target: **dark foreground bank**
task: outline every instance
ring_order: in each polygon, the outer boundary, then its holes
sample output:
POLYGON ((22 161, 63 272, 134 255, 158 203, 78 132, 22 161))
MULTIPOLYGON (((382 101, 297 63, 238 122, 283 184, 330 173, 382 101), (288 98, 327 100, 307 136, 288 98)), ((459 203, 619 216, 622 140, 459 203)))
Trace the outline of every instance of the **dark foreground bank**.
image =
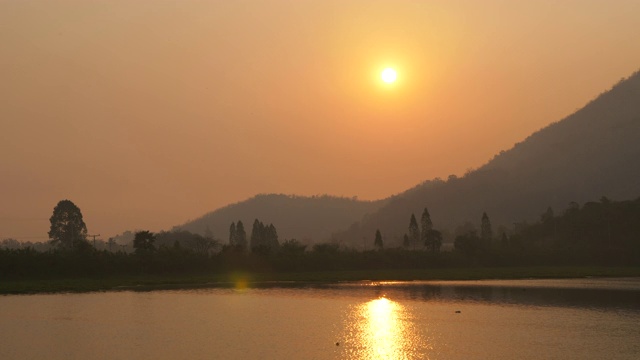
POLYGON ((233 288, 259 287, 269 282, 321 283, 347 281, 368 281, 453 280, 510 279, 549 278, 616 277, 640 277, 640 267, 564 266, 538 266, 536 267, 477 267, 403 270, 399 269, 302 272, 232 272, 221 274, 143 275, 96 277, 72 277, 64 278, 44 277, 36 279, 5 279, 0 282, 0 294, 22 294, 109 291, 145 291, 167 289, 180 289, 218 287, 233 288))

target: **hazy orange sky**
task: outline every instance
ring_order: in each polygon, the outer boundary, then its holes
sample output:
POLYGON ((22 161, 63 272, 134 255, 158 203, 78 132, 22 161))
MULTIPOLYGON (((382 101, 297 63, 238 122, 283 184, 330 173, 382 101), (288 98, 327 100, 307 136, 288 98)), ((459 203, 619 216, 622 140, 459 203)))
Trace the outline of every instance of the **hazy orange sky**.
POLYGON ((428 179, 456 174, 480 166, 501 150, 509 148, 534 131, 569 114, 640 67, 640 1, 506 1, 347 1, 232 1, 0 0, 0 238, 45 241, 53 208, 60 199, 71 199, 81 208, 90 233, 100 233, 103 239, 129 229, 164 230, 220 207, 260 193, 329 194, 375 200, 397 193, 428 179), (388 65, 398 70, 398 81, 391 86, 381 84, 378 73, 388 65))

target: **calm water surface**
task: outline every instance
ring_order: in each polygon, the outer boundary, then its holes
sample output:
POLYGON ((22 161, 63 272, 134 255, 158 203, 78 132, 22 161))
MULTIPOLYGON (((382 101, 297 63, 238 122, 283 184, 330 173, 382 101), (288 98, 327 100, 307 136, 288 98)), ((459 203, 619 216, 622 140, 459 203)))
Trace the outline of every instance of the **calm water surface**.
POLYGON ((0 359, 640 359, 640 279, 577 279, 573 280, 529 280, 507 281, 352 283, 317 285, 284 283, 264 285, 254 289, 226 288, 194 290, 10 296, 0 296, 0 359))

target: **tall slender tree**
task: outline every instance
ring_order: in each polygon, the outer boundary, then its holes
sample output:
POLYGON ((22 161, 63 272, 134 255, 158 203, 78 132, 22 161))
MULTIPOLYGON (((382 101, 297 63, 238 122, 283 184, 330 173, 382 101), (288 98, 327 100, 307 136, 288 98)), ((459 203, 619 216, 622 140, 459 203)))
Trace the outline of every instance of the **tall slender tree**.
POLYGON ((412 248, 415 250, 417 244, 420 238, 420 232, 416 218, 414 214, 412 213, 409 226, 409 236, 412 248))
POLYGON ((244 226, 241 220, 239 220, 236 225, 236 240, 235 245, 243 248, 247 248, 247 237, 246 232, 244 228, 244 226))
POLYGON ((274 225, 270 223, 267 227, 261 220, 255 218, 252 228, 250 239, 250 247, 252 252, 264 254, 270 253, 279 247, 278 236, 277 231, 274 225))
POLYGON ((480 237, 484 245, 486 246, 490 245, 493 237, 493 233, 491 223, 487 214, 484 212, 482 216, 481 223, 481 235, 480 237))
POLYGON ((552 207, 549 206, 546 211, 542 214, 541 215, 541 222, 545 224, 549 223, 549 222, 553 221, 554 215, 554 213, 552 207))
POLYGON ((237 236, 236 225, 233 221, 230 226, 229 235, 229 245, 232 246, 236 246, 237 244, 236 245, 237 236))
POLYGON ((432 248, 432 243, 434 240, 432 235, 433 225, 428 209, 425 207, 421 217, 421 240, 424 245, 425 246, 430 249, 432 248))
POLYGON ((380 229, 377 229, 375 234, 374 247, 380 250, 381 249, 383 249, 383 241, 382 236, 379 230, 380 229))
POLYGON ((428 243, 427 248, 432 252, 439 252, 442 244, 442 235, 440 231, 433 229, 429 230, 428 229, 427 242, 428 243))
POLYGON ((250 246, 253 251, 264 246, 265 244, 265 228, 264 224, 257 219, 255 219, 252 228, 250 239, 250 246))
POLYGON ((273 224, 270 224, 266 229, 267 236, 266 234, 267 243, 272 250, 278 247, 279 245, 277 230, 273 224))
POLYGON ((509 244, 509 242, 508 238, 505 231, 504 233, 503 231, 501 238, 501 245, 503 248, 507 248, 509 244))

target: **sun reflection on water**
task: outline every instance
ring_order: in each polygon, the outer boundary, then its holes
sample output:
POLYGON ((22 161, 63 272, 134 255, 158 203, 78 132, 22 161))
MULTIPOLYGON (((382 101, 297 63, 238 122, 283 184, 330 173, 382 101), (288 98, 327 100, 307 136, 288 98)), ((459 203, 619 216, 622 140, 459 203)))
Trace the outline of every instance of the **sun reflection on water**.
POLYGON ((347 325, 345 343, 346 357, 350 359, 417 359, 425 356, 418 350, 424 347, 424 342, 421 336, 411 325, 408 311, 400 304, 383 297, 359 305, 354 308, 349 317, 347 325))

